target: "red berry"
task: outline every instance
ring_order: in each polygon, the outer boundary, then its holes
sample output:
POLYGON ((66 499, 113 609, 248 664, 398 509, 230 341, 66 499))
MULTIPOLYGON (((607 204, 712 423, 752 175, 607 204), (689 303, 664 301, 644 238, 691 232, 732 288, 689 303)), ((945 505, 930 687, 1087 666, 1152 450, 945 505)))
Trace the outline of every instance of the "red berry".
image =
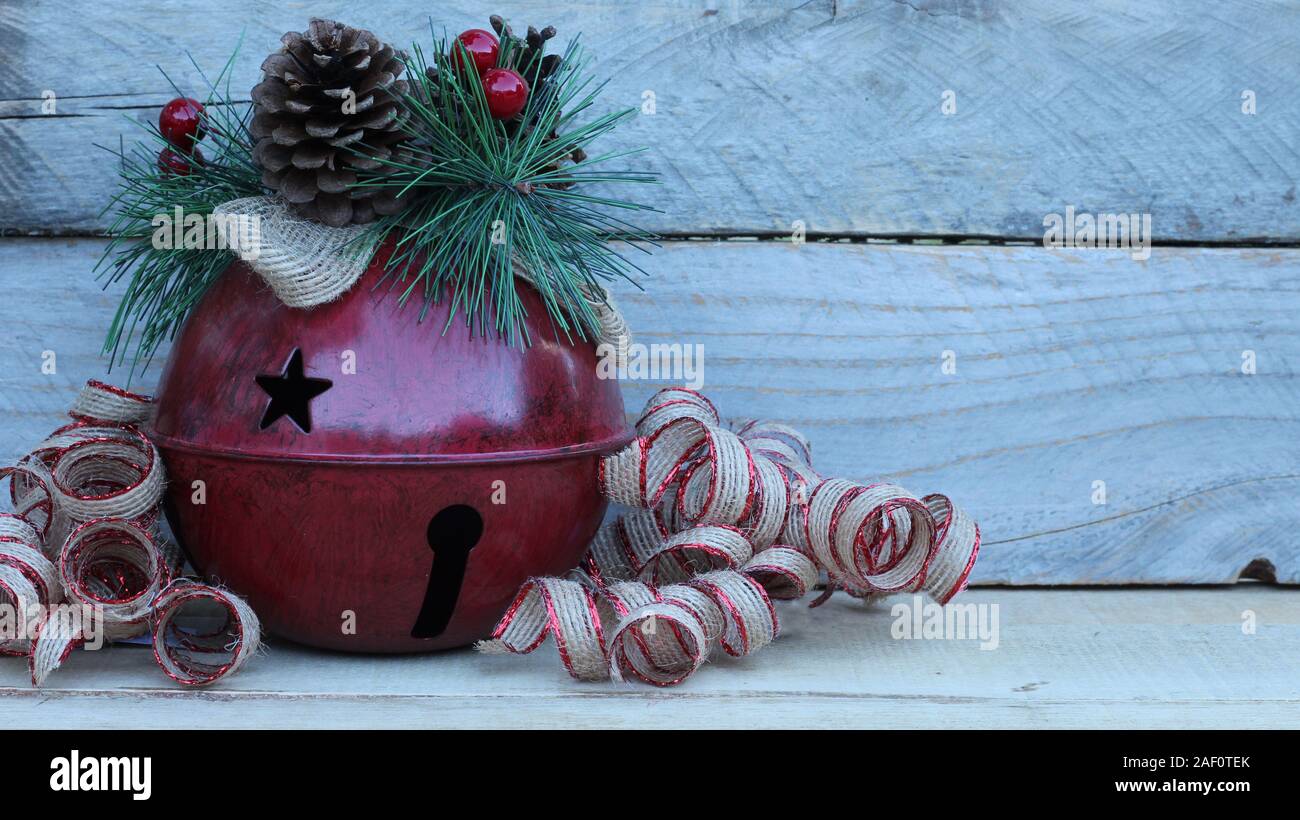
POLYGON ((483 74, 483 86, 490 114, 494 119, 503 120, 512 118, 522 111, 527 101, 528 89, 526 82, 518 73, 509 69, 491 69, 483 74))
POLYGON ((184 151, 188 152, 204 135, 201 125, 202 105, 190 98, 175 98, 164 106, 159 117, 159 128, 161 133, 171 144, 184 151))
POLYGON ((158 166, 163 175, 187 176, 191 173, 193 165, 203 165, 204 157, 196 145, 188 156, 170 147, 162 149, 159 155, 158 166))
POLYGON ((495 66, 498 58, 499 50, 499 42, 493 34, 485 30, 479 29, 471 29, 460 34, 457 38, 459 45, 453 43, 452 57, 455 65, 461 69, 463 58, 461 45, 468 52, 474 63, 476 73, 480 75, 495 66))

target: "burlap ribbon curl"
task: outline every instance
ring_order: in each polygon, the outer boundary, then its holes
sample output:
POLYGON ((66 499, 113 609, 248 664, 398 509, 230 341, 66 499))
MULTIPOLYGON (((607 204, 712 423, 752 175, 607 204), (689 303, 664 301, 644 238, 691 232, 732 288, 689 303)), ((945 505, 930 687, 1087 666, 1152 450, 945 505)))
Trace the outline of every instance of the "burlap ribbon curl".
POLYGON ((661 686, 685 681, 719 645, 728 655, 744 656, 770 643, 780 631, 774 599, 802 598, 826 573, 826 591, 814 606, 838 589, 859 597, 895 592, 924 592, 943 604, 964 588, 980 547, 979 527, 943 495, 915 498, 896 485, 860 485, 840 479, 823 479, 812 469, 810 445, 795 429, 756 421, 726 427, 706 397, 681 387, 657 392, 637 424, 638 437, 626 449, 602 459, 600 488, 612 500, 636 508, 600 530, 582 566, 567 577, 530 579, 480 651, 531 653, 551 635, 565 667, 574 678, 589 680, 636 678, 661 686))
POLYGON ((207 685, 239 669, 260 644, 260 623, 245 603, 228 591, 177 576, 181 562, 177 549, 159 532, 160 506, 166 476, 157 450, 137 426, 149 415, 152 399, 92 380, 82 391, 70 413, 74 422, 57 430, 13 467, 0 469, 0 478, 9 478, 12 512, 0 514, 0 602, 12 608, 16 625, 34 614, 33 634, 9 635, 0 644, 0 653, 28 657, 33 684, 39 686, 88 637, 87 624, 77 613, 96 613, 104 640, 120 640, 152 632, 155 659, 166 674, 185 685, 207 685), (186 607, 201 599, 212 601, 227 613, 226 625, 202 634, 181 628, 178 619, 186 607))

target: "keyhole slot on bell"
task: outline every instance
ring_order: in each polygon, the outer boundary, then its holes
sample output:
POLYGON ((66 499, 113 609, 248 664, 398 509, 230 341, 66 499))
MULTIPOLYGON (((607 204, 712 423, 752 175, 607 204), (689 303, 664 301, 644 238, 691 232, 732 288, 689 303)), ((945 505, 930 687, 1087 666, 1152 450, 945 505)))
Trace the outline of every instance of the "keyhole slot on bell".
POLYGON ((470 551, 480 539, 483 531, 483 518, 472 506, 460 504, 445 507, 432 518, 427 529, 427 541, 435 556, 424 600, 411 634, 415 638, 431 638, 439 636, 446 628, 454 611, 463 581, 470 551))

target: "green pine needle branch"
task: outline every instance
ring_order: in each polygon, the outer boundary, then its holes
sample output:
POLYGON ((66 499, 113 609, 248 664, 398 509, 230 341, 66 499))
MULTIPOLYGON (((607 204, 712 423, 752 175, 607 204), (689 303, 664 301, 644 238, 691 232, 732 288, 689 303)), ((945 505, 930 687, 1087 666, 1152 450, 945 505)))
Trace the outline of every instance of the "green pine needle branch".
MULTIPOLYGON (((417 45, 409 62, 409 92, 401 99, 409 138, 381 169, 356 185, 397 188, 407 207, 375 223, 358 240, 375 246, 391 236, 397 245, 387 262, 385 281, 399 291, 402 304, 415 295, 423 302, 420 318, 444 297, 453 300, 448 322, 463 313, 472 332, 494 332, 512 342, 529 342, 513 270, 517 262, 534 282, 556 330, 567 338, 590 338, 598 323, 590 302, 600 282, 644 272, 620 253, 617 247, 642 249, 656 237, 611 213, 655 210, 627 200, 585 190, 586 184, 657 183, 655 174, 609 167, 609 163, 639 152, 627 151, 587 157, 583 149, 637 112, 634 108, 597 116, 583 123, 602 87, 586 75, 586 62, 576 41, 571 42, 548 77, 525 71, 535 83, 521 117, 504 123, 491 119, 480 81, 469 80, 452 65, 452 40, 438 39, 431 66, 417 45)), ((157 153, 169 145, 154 124, 148 127, 151 139, 129 151, 118 148, 120 189, 104 210, 116 212, 109 243, 95 270, 107 287, 126 279, 127 286, 103 346, 112 366, 133 354, 131 376, 147 365, 160 344, 173 338, 195 305, 232 261, 226 249, 158 248, 152 240, 155 218, 180 207, 185 215, 205 215, 231 199, 268 194, 252 156, 249 106, 230 93, 233 54, 209 89, 204 105, 203 162, 191 162, 188 176, 159 171, 157 153)), ((514 40, 503 38, 500 64, 511 65, 514 40)))
MULTIPOLYGON (((152 137, 129 151, 107 149, 119 159, 120 189, 103 211, 116 213, 108 234, 111 238, 95 269, 106 288, 126 278, 127 286, 112 322, 103 348, 111 366, 126 360, 134 341, 131 376, 148 364, 159 345, 173 337, 193 307, 231 262, 231 253, 223 249, 158 248, 152 240, 155 216, 173 214, 178 205, 185 216, 210 214, 216 206, 233 199, 264 194, 259 171, 251 159, 252 142, 248 130, 249 106, 235 103, 229 85, 233 54, 215 81, 209 81, 202 123, 207 135, 199 146, 205 161, 188 161, 189 175, 166 174, 158 168, 158 153, 169 145, 154 123, 146 127, 152 137)), ((178 96, 185 95, 171 83, 178 96)))
MULTIPOLYGON (((491 119, 480 81, 458 70, 451 55, 460 43, 443 38, 436 41, 431 65, 418 45, 408 60, 409 92, 402 97, 408 141, 373 176, 359 180, 358 186, 381 186, 397 191, 406 204, 403 210, 376 223, 369 234, 376 241, 395 236, 395 250, 388 262, 386 279, 404 302, 414 296, 423 301, 420 317, 443 298, 452 300, 448 321, 463 313, 472 331, 496 333, 512 342, 529 341, 512 265, 517 262, 536 285, 555 329, 567 338, 590 338, 598 323, 588 297, 599 292, 598 283, 643 271, 619 252, 618 247, 641 250, 656 237, 611 213, 655 210, 645 205, 585 190, 587 184, 655 183, 658 177, 648 172, 610 168, 609 163, 640 152, 626 151, 586 157, 583 149, 638 112, 634 108, 592 117, 589 112, 604 84, 594 84, 577 41, 569 43, 552 74, 535 83, 520 119, 503 122, 491 119)), ((509 65, 512 41, 503 38, 500 64, 509 65)))

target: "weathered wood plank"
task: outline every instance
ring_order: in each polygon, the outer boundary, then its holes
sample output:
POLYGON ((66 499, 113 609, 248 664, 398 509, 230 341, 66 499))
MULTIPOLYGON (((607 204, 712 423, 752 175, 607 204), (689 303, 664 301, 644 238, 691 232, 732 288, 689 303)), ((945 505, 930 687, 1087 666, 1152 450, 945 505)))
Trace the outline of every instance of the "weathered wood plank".
POLYGON ((277 643, 234 677, 207 691, 179 691, 158 671, 149 652, 135 646, 77 653, 39 690, 31 689, 21 659, 0 658, 0 699, 8 727, 163 727, 644 728, 971 728, 1300 728, 1300 594, 1254 583, 1221 590, 971 590, 963 602, 999 608, 997 649, 981 650, 977 640, 894 640, 889 605, 868 609, 842 596, 816 611, 797 604, 780 604, 783 634, 774 644, 745 659, 717 658, 680 687, 663 690, 645 686, 576 683, 563 672, 551 645, 529 657, 485 657, 464 650, 426 656, 346 656, 277 643), (1256 618, 1254 635, 1241 628, 1246 610, 1256 618))
MULTIPOLYGON (((1230 583, 1256 558, 1269 562, 1280 581, 1300 583, 1300 507, 1292 501, 1300 485, 1300 337, 1294 321, 1300 309, 1300 251, 1158 248, 1144 264, 1116 252, 1023 248, 745 242, 673 242, 649 258, 649 290, 617 289, 628 320, 642 343, 703 345, 703 388, 727 415, 772 418, 793 424, 812 437, 816 465, 826 474, 897 481, 916 492, 945 491, 982 523, 987 544, 975 576, 976 583, 1230 583), (1256 374, 1243 374, 1243 355, 1254 356, 1256 374), (943 372, 947 354, 956 372, 943 372)), ((57 424, 81 382, 104 374, 98 349, 118 292, 103 294, 89 274, 102 240, 26 239, 0 241, 0 276, 5 285, 0 324, 9 330, 1 343, 0 458, 13 459, 57 424), (57 373, 42 374, 42 352, 57 353, 57 373)), ((632 413, 664 382, 630 381, 624 391, 632 413)))
MULTIPOLYGON (((1044 215, 1072 206, 1087 212, 1152 213, 1155 236, 1168 240, 1300 240, 1296 185, 1300 177, 1300 98, 1294 93, 1295 55, 1300 49, 1300 5, 1280 3, 1188 4, 1179 0, 1062 4, 1053 0, 838 0, 716 3, 697 0, 564 4, 502 1, 498 9, 518 22, 555 23, 563 34, 581 30, 602 75, 612 77, 605 104, 640 106, 647 91, 655 96, 655 114, 640 117, 612 139, 609 147, 648 145, 647 166, 662 171, 665 184, 646 196, 663 211, 646 226, 674 234, 788 233, 797 220, 814 234, 1042 236, 1044 215), (1241 112, 1245 91, 1254 92, 1256 115, 1241 112), (954 93, 955 114, 940 110, 947 91, 954 93)), ((261 60, 284 30, 301 27, 310 12, 368 26, 399 44, 427 37, 427 14, 451 31, 484 24, 482 4, 457 1, 431 7, 406 0, 319 2, 310 7, 231 0, 217 13, 200 0, 82 4, 73 15, 62 2, 25 2, 0 8, 0 228, 10 232, 86 232, 106 226, 97 215, 113 188, 113 167, 94 143, 113 146, 137 133, 123 117, 152 119, 170 89, 153 66, 160 62, 183 89, 201 88, 183 54, 211 72, 222 66, 242 30, 247 33, 234 88, 252 87, 261 60), (43 91, 58 95, 58 116, 40 116, 43 91)))

